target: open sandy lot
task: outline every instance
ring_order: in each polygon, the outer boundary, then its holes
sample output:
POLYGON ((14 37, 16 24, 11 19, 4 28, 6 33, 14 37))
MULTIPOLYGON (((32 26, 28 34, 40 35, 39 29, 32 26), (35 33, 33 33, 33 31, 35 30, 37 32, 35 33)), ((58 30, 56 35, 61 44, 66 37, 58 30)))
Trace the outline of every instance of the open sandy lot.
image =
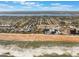
POLYGON ((23 41, 60 41, 73 42, 79 42, 79 36, 77 35, 73 36, 73 35, 68 36, 70 35, 52 35, 38 34, 13 34, 9 33, 11 34, 7 33, 0 33, 0 40, 10 40, 23 41))

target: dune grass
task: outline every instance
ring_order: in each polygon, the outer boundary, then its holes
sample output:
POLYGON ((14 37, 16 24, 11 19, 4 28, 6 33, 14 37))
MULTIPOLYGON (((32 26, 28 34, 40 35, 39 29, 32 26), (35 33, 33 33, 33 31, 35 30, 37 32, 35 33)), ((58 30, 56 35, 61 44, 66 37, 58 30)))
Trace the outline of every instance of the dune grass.
MULTIPOLYGON (((21 48, 34 48, 32 49, 37 48, 44 46, 48 47, 49 49, 49 47, 58 46, 62 46, 66 47, 64 46, 68 47, 79 46, 79 43, 77 42, 60 42, 54 41, 56 42, 50 41, 12 41, 0 40, 0 45, 6 46, 11 45, 15 45, 21 48)), ((64 51, 64 53, 60 55, 58 53, 54 53, 54 52, 50 54, 45 54, 47 53, 37 56, 34 55, 34 57, 73 57, 72 54, 71 54, 68 52, 64 51)), ((12 55, 10 55, 9 51, 8 53, 5 53, 1 55, 0 56, 2 56, 11 57, 9 56, 15 57, 12 55)), ((79 56, 79 53, 78 54, 79 56)))
POLYGON ((0 40, 0 45, 6 45, 4 46, 11 45, 15 45, 21 48, 28 48, 32 47, 33 48, 37 48, 43 46, 51 47, 54 46, 65 46, 70 47, 75 46, 79 46, 79 43, 77 42, 64 42, 60 41, 62 42, 57 41, 59 42, 55 41, 56 42, 48 41, 12 41, 0 40))
POLYGON ((37 56, 33 56, 36 57, 71 57, 73 56, 69 53, 64 53, 60 55, 56 53, 51 53, 53 54, 45 54, 37 56))

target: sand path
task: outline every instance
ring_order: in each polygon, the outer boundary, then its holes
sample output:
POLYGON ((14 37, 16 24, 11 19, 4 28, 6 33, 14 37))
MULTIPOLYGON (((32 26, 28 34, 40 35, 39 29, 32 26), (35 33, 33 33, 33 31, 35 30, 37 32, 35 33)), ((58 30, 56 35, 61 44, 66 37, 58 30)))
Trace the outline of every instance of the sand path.
POLYGON ((38 34, 13 34, 9 33, 11 34, 7 33, 0 33, 0 40, 10 40, 23 41, 61 41, 74 42, 79 42, 79 36, 77 35, 73 36, 73 35, 68 36, 70 35, 52 35, 38 34))

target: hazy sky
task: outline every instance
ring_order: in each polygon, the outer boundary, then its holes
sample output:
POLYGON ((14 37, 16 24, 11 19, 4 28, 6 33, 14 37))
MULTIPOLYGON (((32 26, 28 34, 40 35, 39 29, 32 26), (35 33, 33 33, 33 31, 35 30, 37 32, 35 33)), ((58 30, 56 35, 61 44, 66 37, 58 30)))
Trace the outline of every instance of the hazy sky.
POLYGON ((0 11, 79 11, 79 1, 36 1, 38 2, 32 1, 0 1, 0 11))

